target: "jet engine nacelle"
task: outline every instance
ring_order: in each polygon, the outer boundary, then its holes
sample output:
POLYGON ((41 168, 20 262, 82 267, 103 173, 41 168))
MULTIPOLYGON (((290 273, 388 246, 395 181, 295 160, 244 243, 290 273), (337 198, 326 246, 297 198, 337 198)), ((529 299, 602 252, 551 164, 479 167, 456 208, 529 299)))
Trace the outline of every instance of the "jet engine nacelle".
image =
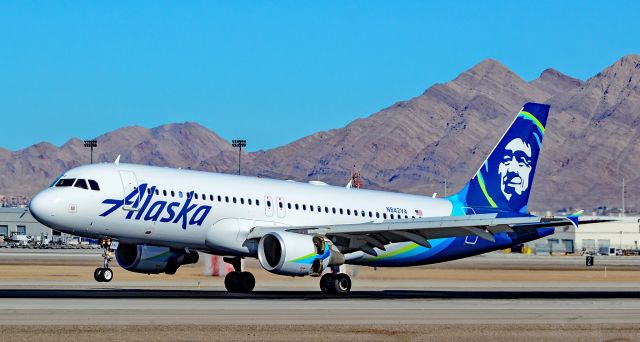
POLYGON ((115 254, 117 262, 123 268, 132 272, 152 274, 166 273, 167 274, 174 274, 181 265, 196 263, 199 258, 198 253, 193 251, 187 251, 183 249, 175 249, 164 247, 144 245, 126 244, 120 243, 117 248, 115 254))
POLYGON ((263 236, 260 241, 258 247, 258 258, 261 265, 265 270, 279 275, 302 276, 310 275, 313 276, 319 276, 326 267, 340 265, 344 263, 344 257, 331 243, 321 236, 316 236, 287 232, 272 232, 263 236))

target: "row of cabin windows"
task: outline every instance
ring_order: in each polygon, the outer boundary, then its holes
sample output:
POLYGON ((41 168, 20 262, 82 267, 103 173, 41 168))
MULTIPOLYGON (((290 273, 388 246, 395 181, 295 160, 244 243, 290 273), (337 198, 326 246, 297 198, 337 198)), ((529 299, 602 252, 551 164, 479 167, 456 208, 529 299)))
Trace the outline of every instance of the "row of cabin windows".
MULTIPOLYGON (((216 201, 221 202, 246 204, 260 206, 260 201, 256 199, 256 200, 241 198, 225 196, 209 194, 209 195, 203 193, 199 194, 194 192, 187 192, 185 197, 189 198, 193 198, 197 200, 203 200, 216 201)), ((167 190, 163 190, 155 189, 155 195, 159 195, 161 194, 166 197, 168 196, 172 197, 176 197, 182 198, 185 196, 182 191, 167 190)), ((148 188, 147 190, 147 194, 151 194, 152 189, 148 188)))
MULTIPOLYGON (((219 195, 215 196, 212 194, 200 194, 193 192, 187 192, 185 197, 190 198, 206 200, 222 202, 246 204, 260 206, 260 201, 256 199, 255 201, 250 198, 246 199, 242 197, 239 198, 219 195)), ((378 219, 382 217, 384 219, 388 218, 387 213, 383 213, 368 211, 368 215, 364 210, 359 211, 355 209, 353 211, 350 209, 336 208, 334 207, 330 209, 329 207, 325 206, 323 211, 326 213, 345 215, 343 214, 350 215, 373 218, 374 216, 378 219)), ((293 209, 307 211, 307 209, 312 212, 322 213, 323 209, 321 206, 317 206, 302 204, 303 205, 287 203, 287 207, 289 210, 293 209)), ((175 197, 177 192, 172 191, 155 189, 155 195, 161 195, 175 197)), ((402 215, 389 214, 389 219, 403 219, 402 215)), ((178 191, 177 194, 180 199, 184 196, 182 191, 178 191)), ((271 207, 272 204, 270 200, 266 200, 267 207, 271 207)), ((278 205, 280 209, 284 208, 283 202, 279 202, 278 205)), ((147 193, 151 194, 152 189, 147 189, 147 193)), ((404 215, 405 220, 409 218, 409 215, 404 215)), ((411 218, 415 218, 415 216, 411 216, 411 218)))
MULTIPOLYGON (((324 213, 328 213, 344 215, 344 214, 349 215, 365 217, 373 218, 374 216, 378 219, 381 218, 381 214, 379 212, 375 212, 370 211, 366 212, 363 210, 359 211, 356 209, 352 210, 350 209, 336 208, 334 207, 330 208, 326 206, 324 208, 324 213)), ((293 204, 291 203, 287 203, 287 207, 290 211, 292 209, 306 211, 307 209, 312 212, 323 213, 323 207, 318 205, 319 206, 308 205, 304 204, 300 205, 297 203, 293 204)), ((398 215, 390 214, 389 217, 391 219, 403 219, 402 215, 398 215)), ((382 218, 387 220, 387 213, 382 213, 382 218)), ((282 209, 284 204, 281 201, 278 206, 282 209)), ((404 215, 405 220, 409 218, 408 215, 404 215)), ((411 216, 411 218, 415 218, 415 216, 411 216)))
MULTIPOLYGON (((260 206, 260 201, 256 199, 255 201, 250 198, 246 199, 241 197, 240 198, 209 194, 200 194, 193 192, 187 192, 185 197, 190 198, 193 196, 196 200, 200 199, 220 202, 245 204, 260 206)), ((74 187, 99 191, 100 189, 98 184, 95 180, 91 180, 68 178, 58 180, 55 187, 74 187)), ((350 215, 373 218, 381 218, 381 214, 377 212, 368 211, 368 215, 364 210, 359 211, 355 210, 339 208, 330 208, 325 205, 324 212, 328 213, 344 215, 350 215)), ((286 203, 289 210, 293 209, 306 211, 308 206, 309 211, 321 213, 323 209, 321 206, 314 207, 313 205, 286 203)), ((163 190, 155 189, 155 195, 159 195, 175 197, 177 192, 173 190, 163 190)), ((394 216, 394 214, 390 214, 389 219, 402 219, 401 215, 394 216)), ((178 191, 177 194, 180 199, 184 196, 182 191, 178 191)), ((382 213, 382 218, 387 220, 387 213, 382 213)), ((283 209, 283 202, 278 203, 280 209, 283 209)), ((267 200, 267 206, 271 208, 271 201, 267 200)), ((152 190, 149 188, 146 192, 150 195, 152 190)), ((408 220, 408 214, 403 217, 408 220)), ((410 217, 415 219, 415 216, 410 217)))
POLYGON ((74 187, 84 189, 90 189, 96 191, 100 190, 98 183, 94 180, 89 179, 89 180, 82 179, 68 178, 63 178, 58 181, 55 185, 55 187, 74 187))

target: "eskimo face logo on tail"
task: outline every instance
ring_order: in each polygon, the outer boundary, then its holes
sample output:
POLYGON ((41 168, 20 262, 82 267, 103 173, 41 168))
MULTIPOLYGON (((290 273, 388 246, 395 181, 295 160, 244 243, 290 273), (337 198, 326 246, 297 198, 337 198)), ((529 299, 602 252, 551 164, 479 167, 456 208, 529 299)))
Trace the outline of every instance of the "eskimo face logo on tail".
POLYGON ((112 206, 99 215, 105 217, 110 215, 118 209, 125 205, 137 208, 139 209, 128 211, 125 219, 132 220, 142 220, 146 221, 181 224, 182 229, 186 230, 187 226, 201 226, 204 222, 212 208, 212 206, 192 204, 193 192, 188 195, 184 203, 176 202, 168 202, 163 200, 153 201, 156 187, 152 185, 147 192, 148 184, 142 184, 123 199, 105 199, 102 203, 112 206))
POLYGON ((521 111, 515 121, 489 158, 484 166, 479 172, 486 183, 486 196, 494 206, 510 208, 515 211, 520 211, 526 208, 536 164, 541 148, 541 143, 544 136, 544 126, 537 119, 527 112, 521 111))
POLYGON ((520 196, 529 189, 532 157, 532 150, 530 145, 519 138, 510 141, 505 147, 503 151, 503 156, 498 166, 498 171, 501 182, 501 189, 502 193, 507 200, 510 200, 513 195, 520 196))
POLYGON ((493 208, 510 211, 525 213, 532 185, 537 162, 540 152, 545 132, 545 126, 550 106, 542 104, 527 103, 523 108, 480 168, 468 184, 459 194, 464 200, 462 204, 478 208, 493 208))

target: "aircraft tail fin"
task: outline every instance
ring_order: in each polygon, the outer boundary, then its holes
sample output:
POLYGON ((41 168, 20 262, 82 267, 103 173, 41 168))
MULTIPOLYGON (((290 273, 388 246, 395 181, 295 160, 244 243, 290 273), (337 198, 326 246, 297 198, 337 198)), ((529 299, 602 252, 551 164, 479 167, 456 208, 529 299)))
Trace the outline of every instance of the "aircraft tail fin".
POLYGON ((488 208, 525 213, 527 209, 527 205, 535 171, 545 132, 545 127, 550 106, 545 104, 531 103, 526 103, 482 165, 469 182, 464 186, 462 190, 451 198, 456 200, 464 206, 472 208, 488 208))

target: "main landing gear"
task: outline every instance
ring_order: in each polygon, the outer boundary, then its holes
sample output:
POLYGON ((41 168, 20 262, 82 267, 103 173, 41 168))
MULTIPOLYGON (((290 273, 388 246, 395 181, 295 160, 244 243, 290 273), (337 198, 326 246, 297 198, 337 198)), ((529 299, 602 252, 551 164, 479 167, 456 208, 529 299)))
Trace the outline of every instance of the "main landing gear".
POLYGON ((345 295, 349 293, 351 288, 352 282, 350 278, 347 274, 343 273, 339 273, 339 267, 332 267, 332 273, 327 273, 322 276, 320 280, 320 288, 323 293, 330 294, 334 294, 345 295))
POLYGON ((102 255, 103 259, 103 268, 96 268, 94 272, 94 279, 98 282, 110 282, 113 278, 113 271, 109 267, 109 263, 113 258, 111 248, 110 250, 111 244, 111 239, 103 239, 99 241, 103 251, 102 255))
POLYGON ((251 272, 242 272, 242 259, 239 257, 232 258, 224 258, 223 260, 233 266, 234 271, 227 274, 224 281, 225 287, 229 292, 242 293, 248 293, 252 291, 255 286, 255 278, 251 272))

